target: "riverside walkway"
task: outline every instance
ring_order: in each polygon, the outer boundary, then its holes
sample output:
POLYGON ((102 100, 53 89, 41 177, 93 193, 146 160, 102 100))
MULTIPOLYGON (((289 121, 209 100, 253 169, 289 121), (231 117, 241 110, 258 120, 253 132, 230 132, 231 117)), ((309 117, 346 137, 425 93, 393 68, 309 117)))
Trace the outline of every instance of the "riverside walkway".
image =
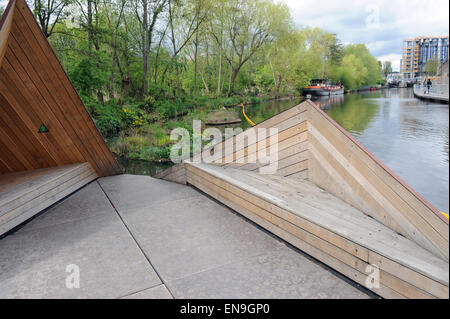
POLYGON ((15 232, 0 240, 0 298, 369 298, 374 296, 297 250, 293 248, 194 188, 144 176, 119 175, 96 180, 61 202, 49 209, 15 232), (67 289, 66 280, 71 274, 69 264, 79 267, 79 288, 67 289))
POLYGON ((428 91, 426 86, 422 85, 417 85, 417 83, 414 87, 414 95, 419 98, 422 99, 440 102, 447 103, 449 102, 449 86, 447 85, 439 85, 441 84, 432 85, 429 92, 428 91))

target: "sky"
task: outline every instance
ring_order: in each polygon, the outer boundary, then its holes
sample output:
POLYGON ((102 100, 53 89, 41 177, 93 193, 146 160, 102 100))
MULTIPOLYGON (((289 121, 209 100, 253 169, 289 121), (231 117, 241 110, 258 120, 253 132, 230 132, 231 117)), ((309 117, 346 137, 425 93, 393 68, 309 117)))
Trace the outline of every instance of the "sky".
POLYGON ((297 25, 301 26, 318 27, 337 34, 338 38, 345 44, 364 43, 373 55, 382 61, 391 61, 395 71, 399 71, 403 39, 418 36, 449 35, 449 4, 448 0, 348 0, 281 0, 291 8, 292 15, 297 25))

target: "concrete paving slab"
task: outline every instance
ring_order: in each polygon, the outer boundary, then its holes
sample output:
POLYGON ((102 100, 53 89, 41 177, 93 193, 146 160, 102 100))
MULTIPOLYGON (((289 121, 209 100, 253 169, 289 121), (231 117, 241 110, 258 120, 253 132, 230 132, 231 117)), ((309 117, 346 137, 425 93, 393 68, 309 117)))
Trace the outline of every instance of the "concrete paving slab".
POLYGON ((127 296, 120 298, 123 299, 173 299, 173 297, 170 293, 165 285, 159 285, 159 286, 147 289, 127 296))
POLYGON ((366 294, 306 257, 219 203, 190 187, 140 176, 117 176, 107 178, 91 184, 43 214, 16 232, 0 241, 0 298, 169 298, 174 297, 182 298, 366 298, 366 294), (80 289, 70 289, 66 288, 66 279, 73 273, 66 273, 67 265, 78 265, 80 272, 80 289), (100 183, 108 195, 103 193, 100 183))
POLYGON ((163 280, 171 280, 184 277, 229 263, 233 263, 252 256, 260 255, 268 251, 275 250, 283 246, 281 242, 247 222, 224 206, 205 196, 188 199, 177 200, 132 210, 122 210, 120 214, 135 238, 163 280))
POLYGON ((127 210, 148 206, 150 204, 155 204, 182 199, 186 199, 201 195, 191 188, 184 185, 174 183, 145 176, 123 175, 118 176, 108 177, 99 180, 100 185, 107 194, 109 198, 118 211, 127 210))
POLYGON ((190 299, 207 298, 220 299, 227 298, 243 298, 254 299, 275 298, 292 299, 303 298, 338 299, 342 298, 363 299, 369 298, 369 296, 316 263, 310 260, 292 248, 285 246, 283 248, 270 251, 263 255, 249 258, 244 261, 229 264, 177 280, 166 282, 168 287, 176 298, 186 298, 190 299))
POLYGON ((64 200, 29 222, 21 231, 29 231, 46 227, 60 224, 95 216, 108 214, 110 216, 114 209, 96 180, 70 196, 70 200, 64 200))
MULTIPOLYGON (((27 230, 27 226, 0 241, 0 298, 116 298, 160 284, 161 282, 123 224, 115 211, 110 208, 109 212, 62 223, 58 222, 41 227, 35 226, 35 230, 27 230), (66 284, 67 276, 77 273, 73 270, 67 274, 67 265, 78 265, 80 272, 80 289, 67 289, 66 284)), ((90 191, 97 191, 94 185, 67 199, 63 204, 56 207, 50 212, 67 220, 67 213, 64 208, 75 207, 81 198, 91 201, 92 207, 106 207, 107 202, 101 204, 96 201, 106 201, 106 197, 90 197, 90 191)), ((42 218, 43 223, 50 219, 42 218)))

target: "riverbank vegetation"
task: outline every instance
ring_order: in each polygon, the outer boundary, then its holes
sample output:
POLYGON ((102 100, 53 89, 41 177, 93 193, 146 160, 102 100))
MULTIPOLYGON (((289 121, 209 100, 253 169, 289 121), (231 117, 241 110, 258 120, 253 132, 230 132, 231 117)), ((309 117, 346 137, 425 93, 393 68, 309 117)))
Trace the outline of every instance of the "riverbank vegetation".
POLYGON ((312 78, 330 77, 334 82, 340 81, 350 90, 366 85, 375 85, 381 81, 381 66, 362 43, 344 46, 334 34, 317 28, 301 27, 296 25, 287 6, 270 0, 58 0, 52 1, 28 0, 42 29, 74 84, 99 128, 117 154, 140 159, 165 159, 168 155, 170 129, 180 126, 191 129, 191 119, 205 119, 216 110, 241 103, 256 103, 265 99, 289 95, 299 95, 312 78))

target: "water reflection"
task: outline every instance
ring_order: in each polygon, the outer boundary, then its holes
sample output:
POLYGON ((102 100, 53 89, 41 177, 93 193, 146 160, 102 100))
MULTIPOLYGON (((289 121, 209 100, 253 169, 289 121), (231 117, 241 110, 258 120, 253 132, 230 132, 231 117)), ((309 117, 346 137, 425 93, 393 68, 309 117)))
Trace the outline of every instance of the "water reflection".
POLYGON ((174 164, 170 162, 169 163, 165 162, 151 162, 143 160, 133 159, 128 159, 124 157, 117 157, 116 159, 122 168, 125 174, 138 175, 142 175, 153 176, 166 169, 172 166, 174 164))
POLYGON ((324 96, 313 98, 312 101, 323 110, 327 110, 331 109, 332 106, 339 106, 343 104, 345 100, 345 99, 344 95, 333 95, 335 96, 328 97, 324 96))
MULTIPOLYGON (((345 100, 333 105, 325 110, 333 119, 349 132, 356 136, 361 135, 368 127, 375 117, 378 112, 380 105, 374 101, 369 99, 365 99, 363 95, 353 95, 345 96, 345 100)), ((372 98, 376 96, 375 94, 372 98)))

